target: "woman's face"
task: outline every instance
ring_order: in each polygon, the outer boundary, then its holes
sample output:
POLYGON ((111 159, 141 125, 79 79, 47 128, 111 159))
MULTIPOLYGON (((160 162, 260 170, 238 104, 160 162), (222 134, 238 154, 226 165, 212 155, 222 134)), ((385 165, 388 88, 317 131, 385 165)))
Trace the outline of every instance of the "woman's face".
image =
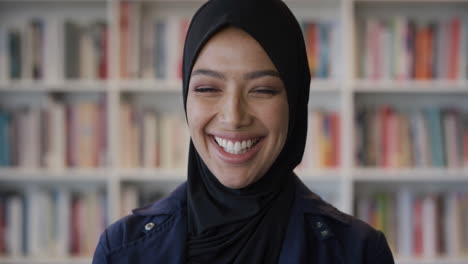
POLYGON ((288 130, 288 106, 286 90, 277 70, 261 46, 248 34, 238 28, 228 28, 214 35, 206 44, 201 51, 192 70, 187 100, 187 112, 189 128, 192 140, 197 151, 210 170, 223 185, 230 188, 237 189, 250 185, 264 175, 271 166, 284 146, 288 130))

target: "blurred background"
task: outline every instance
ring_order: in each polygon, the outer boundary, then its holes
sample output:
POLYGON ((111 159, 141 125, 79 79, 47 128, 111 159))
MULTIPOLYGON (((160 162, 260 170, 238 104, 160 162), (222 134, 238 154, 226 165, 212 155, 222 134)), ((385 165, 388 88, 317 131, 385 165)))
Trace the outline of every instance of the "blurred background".
MULTIPOLYGON (((203 0, 0 0, 0 263, 89 263, 99 235, 105 227, 136 208, 161 198, 185 181, 189 137, 183 111, 181 91, 181 52, 189 20, 203 0)), ((306 43, 311 74, 308 139, 303 161, 295 171, 310 188, 339 209, 358 217, 385 233, 399 264, 457 264, 468 263, 468 0, 285 0, 301 23, 306 43)))

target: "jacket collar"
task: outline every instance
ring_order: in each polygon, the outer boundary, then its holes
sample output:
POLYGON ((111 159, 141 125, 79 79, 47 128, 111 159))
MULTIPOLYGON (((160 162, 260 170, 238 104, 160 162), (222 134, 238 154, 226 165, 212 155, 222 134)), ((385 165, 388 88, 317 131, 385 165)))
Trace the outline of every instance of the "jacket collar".
MULTIPOLYGON (((299 210, 303 211, 304 214, 310 214, 318 216, 322 216, 345 224, 349 224, 349 217, 345 214, 339 211, 334 207, 323 200, 316 194, 309 190, 299 178, 294 173, 294 183, 296 187, 296 202, 299 210)), ((167 197, 148 206, 132 210, 135 215, 149 216, 160 215, 169 215, 173 214, 181 208, 186 206, 187 198, 187 183, 185 182, 179 186, 167 197)))

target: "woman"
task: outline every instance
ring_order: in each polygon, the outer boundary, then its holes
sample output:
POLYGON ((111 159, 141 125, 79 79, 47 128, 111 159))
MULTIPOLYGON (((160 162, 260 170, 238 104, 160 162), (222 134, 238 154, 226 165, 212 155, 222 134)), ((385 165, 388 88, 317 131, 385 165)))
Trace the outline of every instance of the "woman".
POLYGON ((303 37, 297 21, 281 0, 212 0, 201 7, 192 20, 185 43, 183 67, 183 98, 191 139, 188 169, 188 181, 177 189, 168 197, 147 207, 135 210, 133 214, 111 225, 102 236, 96 250, 93 263, 326 263, 393 263, 393 259, 383 234, 354 218, 340 212, 307 189, 292 171, 301 161, 306 140, 307 110, 310 77, 303 37))

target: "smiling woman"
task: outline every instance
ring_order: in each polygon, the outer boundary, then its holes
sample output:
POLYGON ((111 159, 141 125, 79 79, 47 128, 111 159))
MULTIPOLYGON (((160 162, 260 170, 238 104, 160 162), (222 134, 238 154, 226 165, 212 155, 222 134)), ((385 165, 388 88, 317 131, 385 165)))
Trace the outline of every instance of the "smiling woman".
POLYGON ((287 136, 288 126, 288 105, 286 91, 283 83, 275 67, 261 46, 255 40, 242 30, 232 27, 223 30, 210 39, 201 51, 195 64, 191 76, 187 101, 187 117, 192 141, 205 164, 215 176, 224 186, 237 189, 245 187, 253 183, 266 173, 276 159, 284 145, 287 136))
POLYGON ((112 225, 102 234, 93 259, 93 264, 114 263, 229 263, 240 264, 251 263, 384 264, 394 263, 384 235, 351 216, 343 214, 306 188, 293 171, 302 159, 306 140, 307 120, 310 77, 304 41, 299 24, 286 5, 280 0, 212 0, 202 6, 193 17, 185 42, 183 61, 183 100, 191 137, 186 183, 177 188, 170 196, 149 206, 134 210, 133 214, 112 225))

